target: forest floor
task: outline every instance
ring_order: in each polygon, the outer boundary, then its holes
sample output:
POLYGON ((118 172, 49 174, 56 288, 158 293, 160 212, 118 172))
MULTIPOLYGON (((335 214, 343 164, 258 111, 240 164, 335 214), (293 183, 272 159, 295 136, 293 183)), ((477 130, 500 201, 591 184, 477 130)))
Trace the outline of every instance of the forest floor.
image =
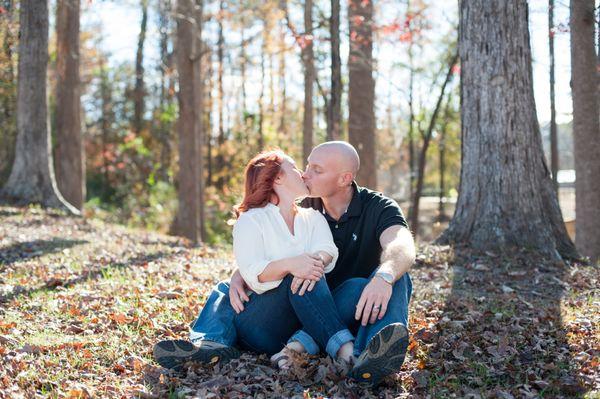
POLYGON ((226 365, 209 366, 189 365, 184 373, 176 374, 160 367, 151 359, 152 345, 161 339, 186 338, 189 323, 196 317, 212 286, 232 273, 232 259, 229 248, 189 248, 183 240, 140 230, 133 230, 92 219, 74 218, 36 208, 0 207, 0 397, 159 397, 246 398, 294 397, 303 398, 336 397, 360 398, 371 397, 459 398, 600 397, 600 275, 598 266, 549 262, 525 252, 475 254, 467 249, 423 245, 411 273, 414 285, 410 322, 411 339, 407 359, 401 370, 375 390, 340 376, 340 366, 325 358, 306 357, 291 371, 283 373, 271 368, 267 357, 248 353, 226 365))

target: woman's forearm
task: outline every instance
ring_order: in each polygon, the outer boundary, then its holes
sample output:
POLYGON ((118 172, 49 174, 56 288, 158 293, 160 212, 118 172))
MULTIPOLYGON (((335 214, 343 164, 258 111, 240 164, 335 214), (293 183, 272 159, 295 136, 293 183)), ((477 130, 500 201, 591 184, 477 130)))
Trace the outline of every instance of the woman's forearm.
POLYGON ((270 262, 263 271, 258 277, 258 281, 262 283, 267 282, 281 280, 290 273, 290 260, 293 258, 285 258, 280 260, 270 262))

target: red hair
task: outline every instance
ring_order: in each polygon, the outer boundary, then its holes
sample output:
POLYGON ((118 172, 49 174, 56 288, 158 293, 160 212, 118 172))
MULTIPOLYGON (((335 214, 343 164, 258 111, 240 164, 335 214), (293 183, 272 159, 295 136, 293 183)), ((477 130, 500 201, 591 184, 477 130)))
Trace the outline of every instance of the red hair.
POLYGON ((249 161, 245 169, 245 187, 244 196, 242 202, 234 207, 234 212, 237 219, 242 213, 252 209, 266 206, 274 196, 277 204, 280 200, 274 190, 274 182, 281 172, 281 168, 284 161, 285 154, 279 149, 262 152, 249 161))

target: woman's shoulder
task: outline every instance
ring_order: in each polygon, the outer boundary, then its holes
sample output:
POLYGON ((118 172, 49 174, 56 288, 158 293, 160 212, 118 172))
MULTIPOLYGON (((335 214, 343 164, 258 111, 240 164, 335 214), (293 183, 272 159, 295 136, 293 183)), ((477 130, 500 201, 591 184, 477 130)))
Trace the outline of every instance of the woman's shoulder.
POLYGON ((308 220, 312 220, 316 218, 322 218, 324 217, 321 212, 312 208, 310 208, 298 207, 298 213, 308 220))

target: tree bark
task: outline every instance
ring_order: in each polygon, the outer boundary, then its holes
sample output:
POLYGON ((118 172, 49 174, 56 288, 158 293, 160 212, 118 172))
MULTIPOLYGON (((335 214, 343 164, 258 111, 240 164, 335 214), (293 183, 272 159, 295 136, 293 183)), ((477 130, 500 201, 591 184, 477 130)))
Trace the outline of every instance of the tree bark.
POLYGON ((559 167, 559 163, 557 137, 556 112, 555 101, 555 68, 554 45, 554 0, 549 0, 549 10, 548 14, 549 28, 548 36, 549 40, 550 69, 549 73, 550 83, 550 107, 551 111, 550 130, 551 163, 551 172, 555 191, 558 193, 558 188, 557 175, 559 167))
POLYGON ((0 70, 0 79, 3 83, 3 94, 0 100, 0 140, 3 144, 0 148, 0 187, 5 183, 9 176, 14 159, 16 138, 17 134, 16 121, 17 84, 15 73, 15 58, 13 52, 13 47, 18 37, 13 30, 16 25, 15 8, 12 0, 4 2, 5 13, 3 17, 0 21, 0 27, 3 31, 3 35, 4 39, 0 56, 2 63, 6 65, 6 68, 0 70))
POLYGON ((285 33, 283 25, 280 23, 279 27, 280 29, 280 40, 279 63, 278 67, 279 77, 280 100, 279 105, 280 122, 279 124, 278 135, 280 142, 286 140, 287 140, 287 98, 286 75, 286 56, 287 54, 285 42, 285 33))
POLYGON ((305 164, 309 154, 312 150, 313 144, 313 123, 314 119, 313 110, 313 102, 315 75, 313 40, 312 36, 313 32, 312 26, 313 20, 312 13, 313 4, 312 0, 305 0, 304 5, 304 36, 305 34, 304 46, 302 49, 302 58, 304 66, 304 102, 303 125, 303 164, 305 164))
POLYGON ((58 0, 57 7, 56 27, 57 31, 57 66, 56 101, 58 105, 56 109, 56 145, 55 152, 56 177, 59 190, 66 200, 81 211, 85 200, 85 160, 82 139, 81 123, 80 82, 79 66, 80 55, 79 46, 80 0, 58 0))
POLYGON ((373 42, 373 1, 351 0, 348 7, 348 12, 350 31, 350 50, 348 62, 349 76, 349 118, 348 123, 349 141, 356 149, 360 157, 361 165, 356 179, 358 184, 375 189, 377 181, 376 176, 377 171, 375 153, 375 133, 376 125, 374 109, 375 91, 375 82, 373 76, 373 60, 372 56, 373 42))
POLYGON ((217 60, 218 64, 217 69, 217 83, 218 95, 217 99, 218 115, 218 131, 216 151, 215 161, 216 179, 216 183, 215 185, 220 191, 223 187, 225 182, 224 169, 225 165, 224 152, 225 137, 224 114, 224 85, 223 81, 224 69, 224 49, 225 41, 223 27, 225 4, 224 0, 220 0, 219 3, 218 30, 217 51, 217 60))
POLYGON ((204 203, 203 196, 204 192, 202 154, 201 148, 204 134, 202 127, 202 110, 203 106, 202 97, 203 93, 201 67, 202 48, 201 44, 202 24, 202 2, 197 0, 178 0, 177 11, 180 17, 177 18, 177 45, 176 54, 179 79, 179 90, 178 94, 179 108, 178 132, 179 136, 179 158, 178 191, 179 205, 175 223, 171 232, 185 236, 195 245, 204 240, 204 203))
POLYGON ((600 259, 600 131, 599 112, 600 102, 598 90, 598 74, 594 44, 594 0, 571 0, 570 5, 571 65, 571 72, 573 111, 574 152, 576 175, 576 243, 578 248, 584 256, 588 256, 594 260, 600 259))
POLYGON ((3 190, 3 195, 20 203, 39 203, 47 207, 57 207, 77 215, 81 213, 63 198, 57 187, 53 167, 47 107, 47 90, 46 85, 48 54, 48 5, 46 0, 22 0, 20 4, 20 21, 17 106, 17 136, 15 157, 10 176, 3 190))
POLYGON ((341 136, 341 126, 342 122, 341 109, 342 85, 341 74, 340 37, 340 0, 331 0, 330 34, 331 48, 331 94, 327 109, 327 140, 339 140, 341 136))
POLYGON ((437 242, 444 243, 464 243, 478 250, 508 250, 512 247, 530 248, 555 259, 578 257, 577 252, 567 234, 548 168, 543 155, 541 136, 535 110, 528 25, 528 12, 526 0, 508 2, 498 1, 473 0, 460 2, 459 19, 459 51, 461 62, 461 97, 462 163, 459 196, 455 213, 448 228, 437 242))
MULTIPOLYGON (((159 44, 161 65, 160 66, 160 89, 159 109, 161 114, 170 109, 174 97, 169 89, 169 84, 172 66, 172 55, 168 49, 170 38, 170 24, 171 0, 159 0, 158 6, 159 18, 159 44)), ((171 146, 171 122, 166 122, 158 121, 159 126, 157 134, 160 145, 160 164, 158 174, 161 180, 167 182, 170 180, 169 171, 171 164, 171 155, 172 151, 171 146)))
POLYGON ((144 45, 147 27, 148 5, 148 0, 141 0, 142 16, 138 41, 136 57, 135 71, 136 77, 135 77, 134 100, 134 118, 133 125, 134 131, 138 134, 140 133, 143 127, 144 101, 145 92, 144 83, 144 74, 143 59, 144 45))

